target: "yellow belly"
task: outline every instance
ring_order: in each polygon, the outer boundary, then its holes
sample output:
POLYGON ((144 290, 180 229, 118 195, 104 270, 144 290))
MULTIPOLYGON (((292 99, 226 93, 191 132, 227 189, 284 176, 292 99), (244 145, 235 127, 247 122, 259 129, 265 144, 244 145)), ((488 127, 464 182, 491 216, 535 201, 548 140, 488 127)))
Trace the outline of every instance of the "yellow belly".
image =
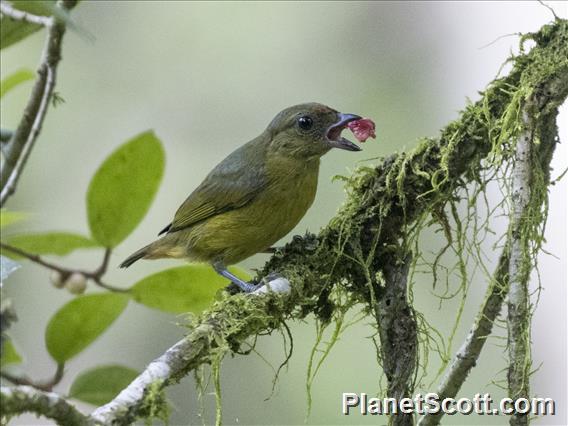
POLYGON ((268 248, 291 231, 298 223, 305 214, 313 202, 316 193, 319 164, 314 167, 306 167, 299 169, 291 170, 275 182, 246 206, 217 215, 183 232, 188 232, 182 239, 187 242, 185 249, 188 257, 192 260, 210 262, 221 261, 228 265, 236 263, 268 248))

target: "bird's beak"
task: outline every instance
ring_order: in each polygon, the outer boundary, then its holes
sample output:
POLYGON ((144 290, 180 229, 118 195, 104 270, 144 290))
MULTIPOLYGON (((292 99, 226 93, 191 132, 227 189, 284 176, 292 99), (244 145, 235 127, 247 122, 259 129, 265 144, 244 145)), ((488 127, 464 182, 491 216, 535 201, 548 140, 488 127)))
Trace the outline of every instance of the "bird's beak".
POLYGON ((328 128, 327 133, 327 137, 329 144, 333 147, 345 150, 352 151, 361 151, 361 148, 352 142, 346 139, 341 136, 341 132, 346 128, 348 123, 361 119, 361 117, 357 115, 353 114, 349 114, 339 113, 337 122, 328 128))

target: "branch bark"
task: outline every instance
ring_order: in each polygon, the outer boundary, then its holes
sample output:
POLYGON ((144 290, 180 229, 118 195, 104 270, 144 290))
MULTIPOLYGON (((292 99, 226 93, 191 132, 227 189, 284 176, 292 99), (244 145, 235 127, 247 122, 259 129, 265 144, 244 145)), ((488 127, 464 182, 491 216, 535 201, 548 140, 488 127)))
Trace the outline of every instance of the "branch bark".
MULTIPOLYGON (((526 215, 531 196, 530 190, 531 184, 531 159, 533 152, 533 144, 532 129, 527 108, 528 104, 523 110, 522 117, 524 129, 516 144, 515 155, 515 161, 512 180, 512 201, 513 205, 512 220, 512 235, 511 252, 509 265, 510 283, 510 288, 507 301, 508 313, 507 319, 509 358, 509 369, 508 373, 509 395, 513 400, 520 398, 529 398, 529 379, 531 364, 530 335, 530 313, 529 286, 530 269, 526 266, 531 264, 530 251, 528 238, 522 234, 524 221, 523 216, 526 215)), ((528 425, 529 419, 527 415, 513 414, 510 420, 510 424, 519 426, 528 425)))
MULTIPOLYGON (((547 101, 549 94, 555 92, 558 82, 554 80, 543 86, 543 90, 534 93, 526 99, 521 112, 522 131, 516 143, 512 181, 512 208, 510 232, 511 250, 509 265, 510 288, 507 300, 508 313, 507 320, 509 357, 508 384, 508 395, 513 400, 530 397, 531 349, 531 304, 529 290, 531 272, 534 268, 534 256, 540 247, 539 228, 543 227, 546 220, 546 213, 541 213, 546 207, 547 187, 550 180, 550 164, 555 147, 558 142, 556 122, 557 111, 547 109, 547 101)), ((509 423, 514 426, 529 425, 529 415, 513 413, 509 423)))
MULTIPOLYGON (((377 303, 376 312, 379 332, 382 363, 382 367, 388 382, 388 396, 399 401, 403 398, 412 398, 411 395, 414 390, 414 378, 416 370, 418 345, 417 328, 414 309, 409 303, 407 297, 407 282, 409 269, 411 262, 411 255, 409 254, 403 259, 394 260, 391 264, 385 266, 385 287, 384 292, 377 303)), ((413 414, 398 413, 392 415, 391 423, 396 426, 405 426, 414 424, 413 414)))
POLYGON ((17 376, 6 372, 0 371, 0 377, 16 385, 30 386, 41 391, 51 392, 54 386, 60 383, 63 378, 65 365, 61 363, 57 365, 56 371, 52 378, 42 381, 37 381, 37 382, 26 376, 17 376))
POLYGON ((3 412, 2 416, 20 414, 26 412, 31 412, 44 417, 54 420, 59 424, 69 426, 90 426, 95 424, 88 416, 83 414, 78 410, 63 397, 55 393, 43 391, 37 389, 29 386, 6 387, 2 386, 0 390, 1 403, 3 412))
POLYGON ((181 372, 185 371, 203 352, 211 344, 210 337, 214 331, 213 326, 208 324, 202 324, 193 331, 189 336, 175 344, 161 356, 149 364, 142 374, 138 377, 113 400, 107 404, 98 408, 91 414, 91 418, 97 423, 105 425, 111 424, 124 425, 130 424, 141 414, 136 411, 145 398, 149 385, 155 383, 160 384, 167 384, 179 377, 181 372))
MULTIPOLYGON (((61 58, 61 48, 63 36, 65 32, 65 23, 59 19, 51 17, 41 21, 48 29, 48 33, 42 56, 42 60, 38 70, 38 77, 35 83, 20 122, 18 126, 4 150, 5 158, 0 175, 0 207, 4 206, 9 197, 13 194, 36 140, 39 135, 51 98, 56 81, 57 66, 61 58)), ((76 5, 76 0, 59 0, 58 5, 66 10, 72 9, 76 5)), ((8 13, 6 9, 11 7, 2 1, 2 13, 8 13)), ((24 13, 29 20, 30 15, 24 13)), ((18 11, 12 8, 14 12, 18 11)))

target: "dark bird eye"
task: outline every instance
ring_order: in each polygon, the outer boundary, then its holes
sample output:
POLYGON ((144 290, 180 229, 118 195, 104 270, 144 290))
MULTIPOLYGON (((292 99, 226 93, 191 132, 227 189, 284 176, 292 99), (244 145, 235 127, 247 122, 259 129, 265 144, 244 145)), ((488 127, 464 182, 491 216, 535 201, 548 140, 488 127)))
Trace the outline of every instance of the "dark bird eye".
POLYGON ((299 127, 303 130, 308 130, 312 128, 313 124, 313 119, 308 116, 303 116, 298 119, 298 123, 299 127))

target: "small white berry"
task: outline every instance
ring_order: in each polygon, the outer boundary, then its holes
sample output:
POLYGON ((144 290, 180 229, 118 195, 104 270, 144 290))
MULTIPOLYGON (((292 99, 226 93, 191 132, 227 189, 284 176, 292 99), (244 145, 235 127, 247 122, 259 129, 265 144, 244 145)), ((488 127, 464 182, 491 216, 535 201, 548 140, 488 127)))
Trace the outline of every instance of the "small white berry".
POLYGON ((70 276, 65 282, 65 286, 68 291, 73 294, 79 295, 85 292, 87 286, 87 282, 86 278, 83 274, 78 272, 73 272, 70 276))
POLYGON ((58 271, 52 271, 49 277, 51 282, 54 287, 59 288, 63 288, 65 285, 62 274, 58 271))

